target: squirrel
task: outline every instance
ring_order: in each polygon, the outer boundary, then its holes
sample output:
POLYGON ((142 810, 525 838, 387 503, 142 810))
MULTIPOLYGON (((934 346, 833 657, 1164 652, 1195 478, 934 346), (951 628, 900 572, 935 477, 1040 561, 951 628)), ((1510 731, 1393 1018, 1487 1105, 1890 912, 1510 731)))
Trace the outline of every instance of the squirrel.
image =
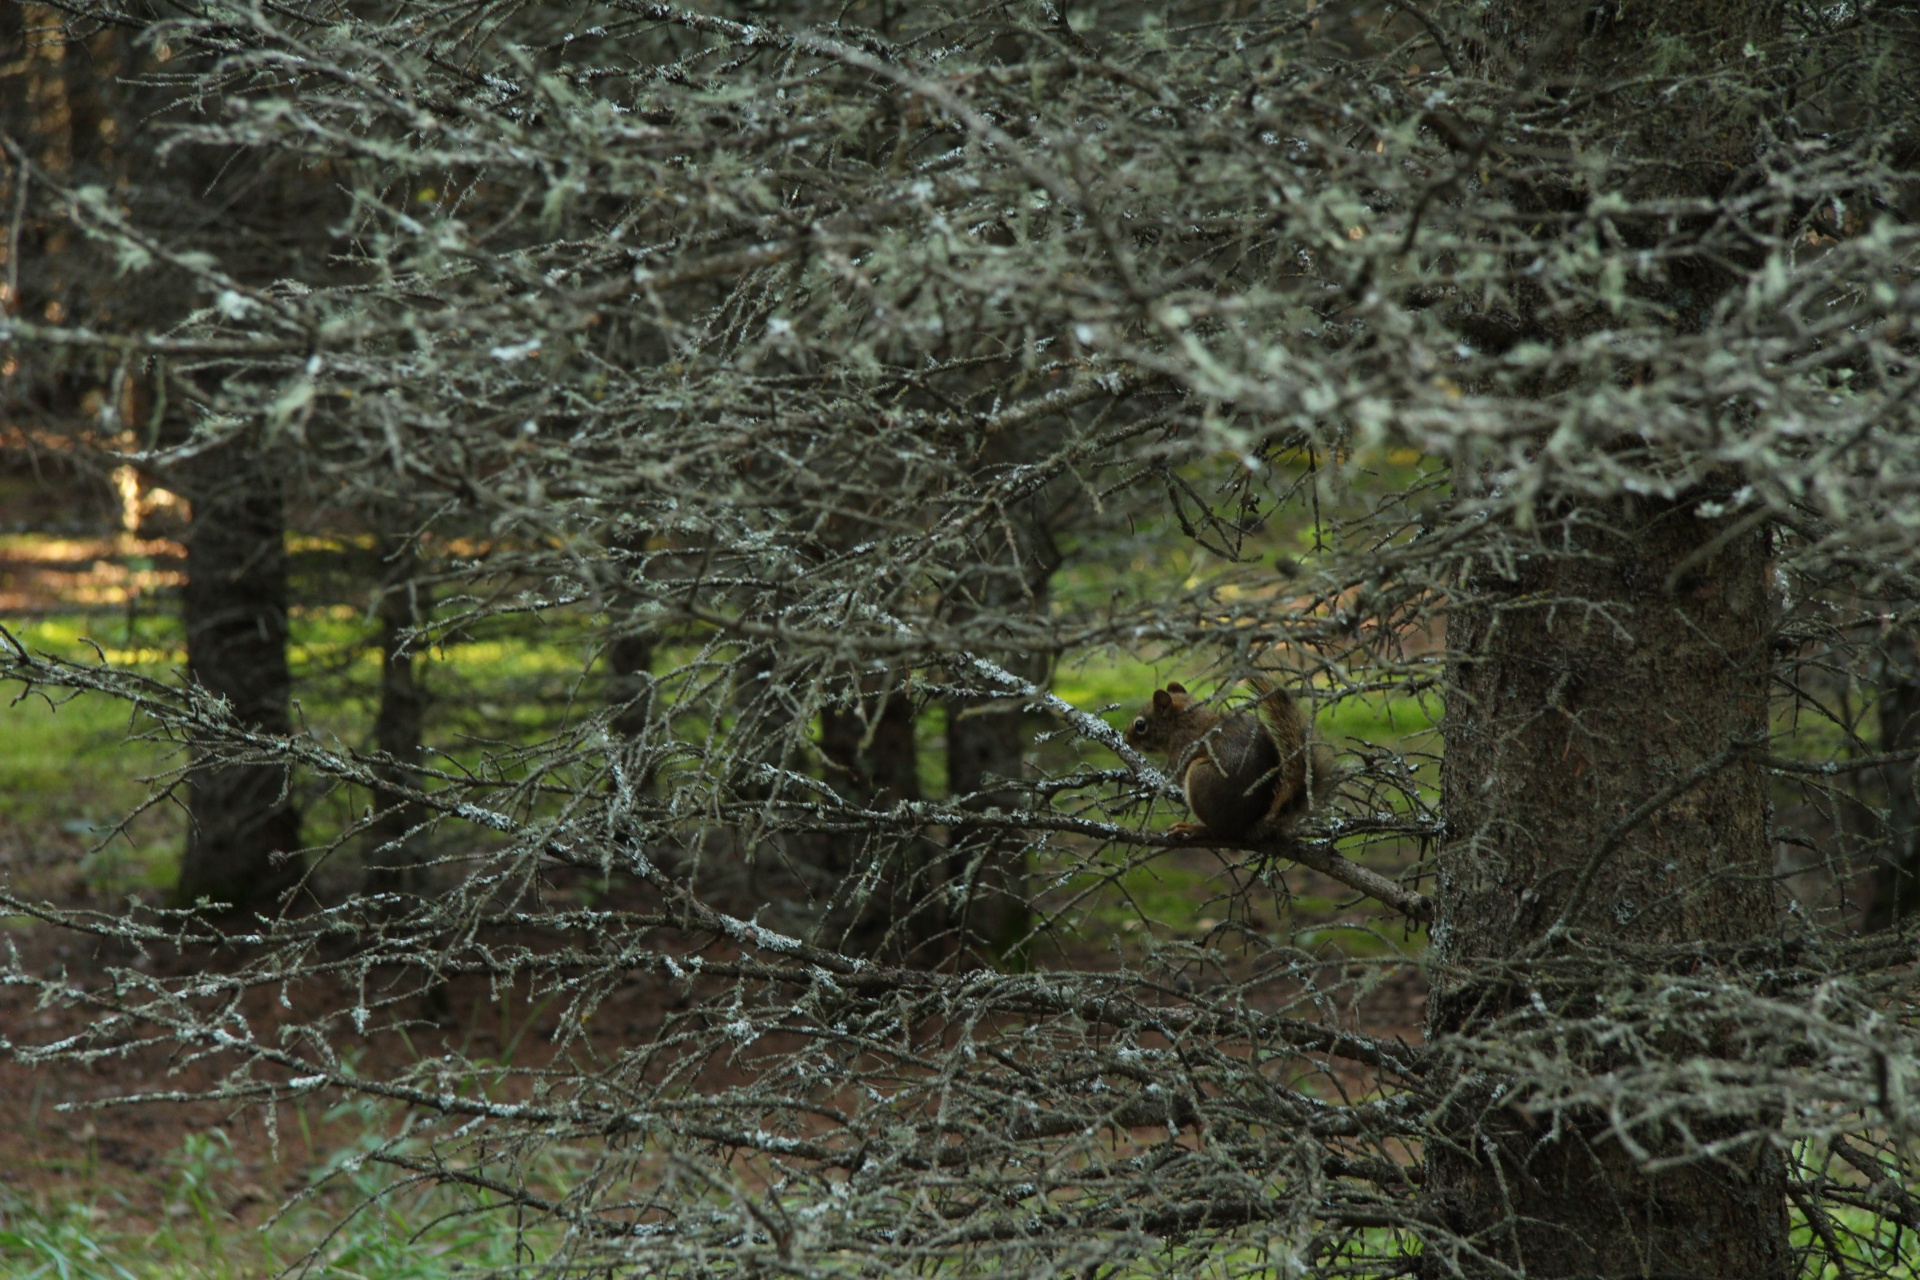
POLYGON ((1181 783, 1194 821, 1174 824, 1168 835, 1206 834, 1222 840, 1247 841, 1272 837, 1332 789, 1334 778, 1332 755, 1323 744, 1310 740, 1308 720, 1287 691, 1257 678, 1252 681, 1261 698, 1251 709, 1225 715, 1200 704, 1177 682, 1155 691, 1151 705, 1133 720, 1122 736, 1135 750, 1163 750, 1181 783))

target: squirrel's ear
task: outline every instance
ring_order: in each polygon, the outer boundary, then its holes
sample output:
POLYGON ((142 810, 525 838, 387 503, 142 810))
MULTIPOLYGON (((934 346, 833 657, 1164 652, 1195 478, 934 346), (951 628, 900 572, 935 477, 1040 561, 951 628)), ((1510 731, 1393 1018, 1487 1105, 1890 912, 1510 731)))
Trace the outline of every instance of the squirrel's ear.
MULTIPOLYGON (((1155 690, 1153 697, 1153 707, 1158 711, 1167 709, 1171 705, 1172 699, 1168 689, 1155 690)), ((1177 690, 1178 686, 1171 686, 1177 690)))
POLYGON ((1166 687, 1166 691, 1171 694, 1175 693, 1182 694, 1187 692, 1182 685, 1176 682, 1170 682, 1166 687))

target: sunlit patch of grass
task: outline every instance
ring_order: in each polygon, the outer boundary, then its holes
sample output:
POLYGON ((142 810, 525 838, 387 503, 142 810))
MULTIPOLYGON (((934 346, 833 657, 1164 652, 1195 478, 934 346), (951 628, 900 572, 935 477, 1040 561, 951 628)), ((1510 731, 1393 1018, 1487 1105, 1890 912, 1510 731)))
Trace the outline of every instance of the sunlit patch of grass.
POLYGON ((65 696, 55 693, 51 699, 29 694, 0 709, 0 816, 20 820, 30 815, 75 834, 85 834, 117 815, 146 792, 136 776, 163 765, 166 753, 155 745, 126 743, 130 723, 126 707, 98 695, 65 696))
POLYGON ((1320 735, 1336 746, 1350 739, 1366 743, 1399 745, 1417 742, 1427 749, 1436 749, 1441 709, 1438 694, 1375 696, 1360 698, 1346 698, 1320 711, 1315 718, 1320 735))
POLYGON ((1137 920, 1184 934, 1199 932, 1201 919, 1216 918, 1225 910, 1225 902, 1217 899, 1220 889, 1217 879, 1206 871, 1179 858, 1162 855, 1126 871, 1119 877, 1119 891, 1106 913, 1118 923, 1137 920))
MULTIPOLYGON (((150 808, 122 831, 117 825, 152 794, 142 778, 163 777, 186 762, 181 746, 138 738, 152 728, 109 697, 10 684, 0 702, 0 852, 22 855, 26 865, 53 867, 64 884, 107 896, 163 890, 176 879, 186 822, 180 806, 164 803, 150 808)), ((417 677, 429 693, 427 739, 458 767, 476 768, 489 743, 532 741, 554 729, 567 713, 584 655, 577 628, 549 628, 536 637, 505 635, 428 647, 418 656, 417 677)), ((353 609, 314 609, 294 612, 288 654, 293 679, 295 724, 333 747, 370 748, 381 671, 375 626, 353 609)), ((186 667, 183 630, 177 615, 65 614, 8 625, 10 633, 31 652, 85 664, 106 661, 178 685, 186 667)), ((354 788, 331 787, 296 774, 295 789, 303 811, 303 838, 311 847, 331 844, 371 799, 354 788)))
POLYGON ((112 615, 95 613, 50 615, 7 625, 10 632, 32 653, 46 654, 78 662, 97 662, 103 659, 117 666, 134 668, 155 676, 185 665, 184 631, 177 616, 170 613, 147 613, 112 615))
MULTIPOLYGON (((1207 696, 1213 688, 1173 661, 1148 662, 1138 659, 1102 655, 1082 658, 1062 665, 1054 677, 1053 692, 1083 711, 1096 712, 1108 707, 1116 708, 1106 718, 1118 728, 1151 699, 1153 691, 1171 681, 1189 682, 1198 695, 1207 696)), ((1345 698, 1314 710, 1316 732, 1337 748, 1348 739, 1375 744, 1398 744, 1433 732, 1438 727, 1440 707, 1437 694, 1345 698)))
MULTIPOLYGON (((151 794, 143 778, 162 775, 178 761, 172 748, 161 742, 129 740, 143 728, 124 705, 98 694, 74 695, 58 689, 27 691, 13 684, 0 708, 0 837, 29 864, 63 864, 89 888, 112 894, 164 885, 174 880, 185 826, 177 808, 156 805, 121 830, 118 825, 151 794)), ((77 661, 98 661, 81 620, 54 617, 24 626, 14 633, 31 651, 52 653, 77 661)), ((164 624, 142 619, 132 636, 121 635, 107 652, 109 659, 159 673, 176 654, 164 624)))

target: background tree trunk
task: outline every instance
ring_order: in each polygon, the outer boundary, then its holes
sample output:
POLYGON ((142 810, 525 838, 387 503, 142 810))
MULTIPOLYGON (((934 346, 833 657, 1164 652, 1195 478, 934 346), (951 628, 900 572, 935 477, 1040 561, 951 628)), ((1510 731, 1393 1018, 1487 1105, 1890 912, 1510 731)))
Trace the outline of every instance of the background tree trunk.
MULTIPOLYGON (((962 826, 952 831, 945 875, 957 915, 954 924, 961 945, 981 948, 992 958, 1004 958, 1020 949, 1032 925, 1026 890, 1027 866, 1025 843, 1017 832, 962 826)), ((985 699, 956 697, 947 700, 947 762, 950 794, 974 809, 996 808, 1011 814, 1021 807, 1021 795, 1004 784, 1021 779, 1028 734, 1022 707, 985 699)))
MULTIPOLYGON (((1913 761, 1885 766, 1882 772, 1887 790, 1886 844, 1880 860, 1873 869, 1864 923, 1868 929, 1884 928, 1920 913, 1920 801, 1915 797, 1913 761)), ((1909 625, 1896 628, 1884 641, 1877 710, 1882 750, 1889 753, 1910 751, 1920 744, 1920 633, 1909 625)))
MULTIPOLYGON (((1018 960, 1033 925, 1028 900, 1026 839, 1017 831, 960 825, 951 832, 944 873, 958 946, 982 952, 990 961, 1018 960)), ((947 698, 946 754, 949 798, 966 809, 1017 811, 1025 798, 1009 785, 1021 781, 1029 738, 1021 701, 978 697, 947 698)), ((1050 581, 1063 559, 1048 527, 1060 503, 1038 495, 1003 517, 1009 530, 998 555, 989 555, 949 591, 949 604, 957 618, 1039 615, 1045 610, 1050 581)), ((1010 671, 1036 682, 1046 677, 1046 656, 1017 650, 991 654, 1010 671)))
MULTIPOLYGON (((607 667, 606 695, 610 709, 610 728, 628 750, 639 776, 630 777, 629 782, 644 793, 655 789, 649 739, 654 687, 652 669, 657 639, 651 631, 637 628, 630 621, 616 629, 604 654, 607 667)), ((628 531, 613 543, 618 558, 616 572, 623 575, 645 574, 645 555, 649 535, 643 531, 628 531)), ((612 593, 616 604, 632 608, 640 598, 629 587, 620 587, 612 593)))
MULTIPOLYGON (((930 857, 926 842, 916 839, 889 853, 883 840, 871 846, 898 864, 875 869, 865 865, 858 836, 834 832, 823 843, 822 864, 830 879, 843 882, 850 876, 871 877, 872 895, 842 899, 844 919, 835 922, 845 945, 860 954, 887 954, 892 958, 914 958, 938 931, 938 919, 928 911, 930 857)), ((863 808, 887 809, 900 801, 921 800, 915 710, 907 694, 896 689, 867 694, 856 707, 822 711, 819 747, 829 766, 828 777, 844 797, 863 808)))
MULTIPOLYGON (((192 504, 184 608, 189 677, 202 688, 228 702, 237 723, 269 734, 291 732, 283 497, 278 484, 237 444, 212 449, 189 464, 182 479, 192 504)), ((298 818, 283 765, 224 763, 227 753, 215 743, 195 742, 189 792, 190 828, 175 898, 186 905, 204 897, 242 910, 269 907, 300 877, 298 818)))
MULTIPOLYGON (((420 565, 410 537, 403 535, 381 539, 381 563, 386 571, 376 608, 381 659, 381 687, 373 734, 375 748, 395 763, 380 770, 386 782, 418 788, 421 780, 416 768, 422 762, 427 695, 416 675, 411 633, 430 613, 430 599, 418 580, 420 565)), ((368 837, 366 885, 369 891, 419 892, 424 886, 424 848, 419 828, 424 818, 420 806, 396 790, 382 789, 375 794, 376 817, 368 837)))
POLYGON ((822 713, 821 751, 840 771, 839 781, 852 798, 863 804, 887 807, 900 800, 920 800, 922 792, 917 770, 917 754, 912 703, 902 692, 868 695, 859 709, 836 709, 822 713))
POLYGON ((607 657, 609 671, 608 700, 614 709, 611 719, 613 730, 625 739, 639 741, 645 734, 651 707, 651 674, 654 646, 651 636, 644 633, 623 632, 615 637, 608 646, 607 657))

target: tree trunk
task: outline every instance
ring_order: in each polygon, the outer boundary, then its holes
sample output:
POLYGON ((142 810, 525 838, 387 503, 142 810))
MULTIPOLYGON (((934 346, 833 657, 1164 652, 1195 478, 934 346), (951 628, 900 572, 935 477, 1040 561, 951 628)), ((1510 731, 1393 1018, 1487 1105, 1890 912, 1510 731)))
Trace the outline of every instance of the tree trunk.
MULTIPOLYGON (((863 864, 858 846, 863 838, 847 832, 826 835, 823 864, 837 892, 851 875, 872 883, 874 892, 863 900, 856 895, 842 900, 843 918, 835 921, 845 948, 858 954, 887 956, 891 959, 914 959, 938 925, 927 909, 929 856, 922 840, 907 841, 895 852, 884 839, 867 843, 897 863, 875 870, 863 864)), ((898 802, 921 800, 915 715, 911 700, 899 690, 866 694, 856 708, 826 710, 821 715, 820 749, 829 766, 828 778, 849 801, 865 808, 889 808, 898 802)))
MULTIPOLYGON (((1080 499, 1077 488, 1060 486, 1043 489, 1003 507, 981 523, 972 561, 962 563, 944 593, 944 611, 954 626, 979 628, 984 634, 967 648, 990 658, 1012 673, 1034 681, 1045 680, 1051 656, 1022 646, 1017 639, 1022 620, 1046 616, 1052 578, 1065 559, 1053 533, 1064 512, 1080 499)), ((970 953, 986 963, 1023 965, 1033 920, 1028 900, 1029 861, 1023 832, 961 823, 950 830, 944 869, 946 915, 963 962, 970 953)), ((1019 701, 998 697, 953 696, 946 700, 946 757, 949 803, 964 809, 1016 812, 1024 799, 1014 787, 1023 777, 1029 730, 1019 701)), ((994 437, 984 444, 978 462, 990 467, 1026 466, 1057 444, 1052 428, 1038 426, 1027 432, 994 437)), ((964 668, 955 678, 976 689, 984 682, 964 668)))
MULTIPOLYGON (((1027 862, 1022 837, 1004 830, 958 826, 951 834, 946 876, 959 917, 953 923, 961 945, 983 948, 993 960, 1016 955, 1032 927, 1026 892, 1027 862)), ((1021 708, 976 698, 950 698, 947 703, 947 763, 950 795, 972 808, 1011 812, 1019 808, 1020 796, 1003 785, 1021 778, 1027 740, 1021 708)))
MULTIPOLYGON (((184 604, 189 679, 228 703, 235 722, 263 733, 291 732, 283 504, 279 487, 240 444, 212 450, 190 463, 183 478, 192 504, 184 604)), ((288 770, 283 765, 230 762, 231 750, 205 741, 191 743, 193 766, 189 776, 189 838, 175 897, 185 906, 205 898, 240 910, 272 906, 300 877, 298 817, 289 790, 288 770)))
POLYGON ((831 710, 823 713, 820 743, 823 755, 840 771, 836 780, 858 803, 888 807, 900 800, 918 801, 922 794, 917 768, 917 751, 912 704, 901 692, 867 695, 859 709, 831 710))
MULTIPOLYGON (((381 687, 374 728, 374 746, 393 763, 379 767, 383 780, 395 786, 419 787, 427 696, 417 677, 410 633, 431 612, 426 590, 418 583, 419 563, 410 538, 383 538, 381 562, 388 572, 376 607, 381 655, 381 687)), ((420 892, 425 886, 421 807, 398 790, 383 787, 375 795, 376 816, 368 835, 366 886, 369 891, 420 892)))
MULTIPOLYGON (((1027 894, 1028 860, 1021 832, 962 824, 951 831, 945 873, 959 946, 980 951, 991 961, 1019 960, 1033 922, 1027 894)), ((999 698, 953 697, 947 700, 946 756, 949 800, 966 809, 1014 811, 1020 807, 1021 796, 1007 785, 1021 780, 1028 738, 1020 703, 999 698)), ((949 589, 949 607, 955 618, 1003 619, 1045 612, 1051 578, 1063 559, 1046 524, 1058 506, 1038 496, 1004 517, 1014 536, 1002 539, 1002 554, 976 566, 949 589)), ((1010 671, 1029 679, 1044 679, 1046 664, 1044 654, 988 649, 988 653, 1010 671)), ((978 684, 978 678, 966 672, 967 683, 978 684)))
MULTIPOLYGON (((1508 1092, 1518 1084, 1476 1069, 1473 1039, 1538 1007, 1560 1017, 1604 1014, 1604 979, 1621 947, 1763 938, 1776 927, 1763 757, 1770 670, 1769 534, 1705 514, 1708 485, 1675 498, 1541 503, 1532 547, 1504 573, 1483 561, 1464 577, 1448 617, 1450 663, 1442 774, 1448 833, 1439 858, 1427 1032, 1441 1054, 1447 1140, 1428 1145, 1426 1188, 1445 1229, 1428 1241, 1426 1275, 1596 1277, 1783 1278, 1789 1270, 1785 1164, 1761 1115, 1668 1116, 1634 1125, 1639 1158, 1616 1135, 1625 1118, 1508 1092), (1729 1143, 1717 1158, 1690 1144, 1729 1143)), ((1689 75, 1766 64, 1746 59, 1780 32, 1780 6, 1743 0, 1676 0, 1657 6, 1566 6, 1544 0, 1506 0, 1484 18, 1483 74, 1572 103, 1612 154, 1634 157, 1611 182, 1630 199, 1713 196, 1750 158, 1754 105, 1689 75)), ((1674 267, 1660 298, 1681 329, 1700 324, 1732 274, 1705 262, 1674 267)), ((1595 1078, 1626 1062, 1626 1050, 1569 1035, 1559 1049, 1595 1078)), ((1587 198, 1570 179, 1565 191, 1537 183, 1514 194, 1525 205, 1560 208, 1587 198)), ((1650 1031, 1652 1050, 1678 1060, 1725 1049, 1650 1031)), ((1543 313, 1534 335, 1557 339, 1605 321, 1543 313)))
MULTIPOLYGON (((1864 924, 1869 929, 1884 928, 1920 914, 1920 799, 1915 796, 1915 763, 1911 760, 1883 767, 1882 773, 1888 790, 1885 850, 1873 871, 1864 924)), ((1920 632, 1910 625, 1897 628, 1884 641, 1877 709, 1882 750, 1889 753, 1909 752, 1920 745, 1920 632)))
MULTIPOLYGON (((1506 581, 1480 569, 1461 587, 1471 601, 1448 618, 1453 651, 1442 772, 1449 837, 1440 857, 1428 1034, 1435 1040, 1480 1031, 1545 994, 1564 1012, 1580 1013, 1598 992, 1571 992, 1562 974, 1536 982, 1529 970, 1558 921, 1600 971, 1610 944, 1740 940, 1767 935, 1774 921, 1765 778, 1759 759, 1767 730, 1769 608, 1766 535, 1747 532, 1702 555, 1726 525, 1697 514, 1698 497, 1671 503, 1634 500, 1564 513, 1565 553, 1531 557, 1506 581)), ((1535 1276, 1783 1276, 1788 1262, 1783 1161, 1760 1139, 1724 1157, 1649 1175, 1609 1133, 1604 1115, 1563 1115, 1552 1133, 1500 1102, 1496 1081, 1471 1082, 1470 1064, 1462 1064, 1454 1143, 1429 1148, 1428 1184, 1453 1234, 1478 1237, 1485 1252, 1535 1276)), ((1634 1135, 1658 1156, 1679 1153, 1680 1135, 1657 1127, 1634 1135)), ((1730 1119, 1724 1133, 1694 1133, 1703 1142, 1747 1127, 1730 1119)), ((1588 1069, 1607 1071, 1606 1054, 1592 1052, 1588 1069)))
POLYGON ((638 741, 644 738, 648 726, 651 708, 652 679, 651 674, 654 646, 651 636, 643 633, 623 633, 614 637, 608 646, 607 655, 609 673, 608 698, 613 710, 610 727, 625 740, 638 741))
MULTIPOLYGON (((651 759, 654 746, 649 740, 654 686, 652 671, 656 637, 649 631, 637 628, 630 619, 614 623, 617 629, 608 644, 605 659, 608 671, 606 694, 611 711, 610 727, 625 748, 639 776, 629 778, 630 784, 643 792, 652 792, 654 781, 651 759)), ((645 572, 646 532, 631 532, 614 542, 620 573, 637 575, 645 572)), ((633 592, 623 588, 613 592, 617 615, 623 608, 630 609, 639 601, 633 592)))

